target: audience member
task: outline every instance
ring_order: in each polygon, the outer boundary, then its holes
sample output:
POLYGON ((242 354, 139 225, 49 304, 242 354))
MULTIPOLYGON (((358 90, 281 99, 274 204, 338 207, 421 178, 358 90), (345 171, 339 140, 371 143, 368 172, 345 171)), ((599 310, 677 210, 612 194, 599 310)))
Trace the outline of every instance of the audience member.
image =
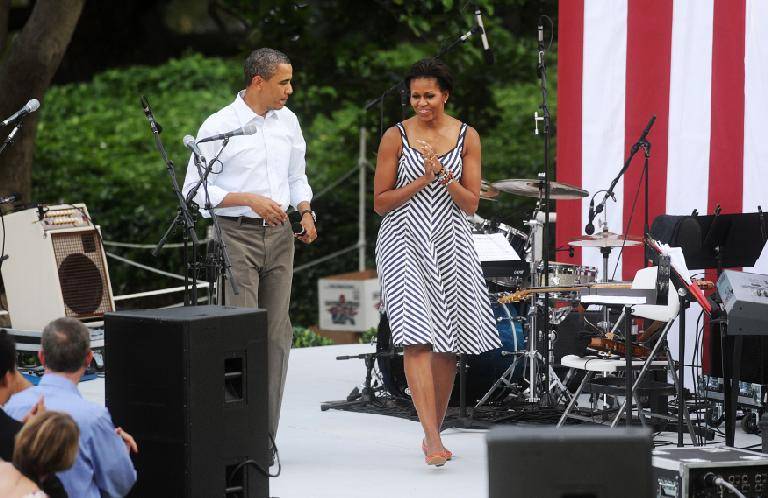
MULTIPOLYGON (((25 379, 16 368, 16 354, 14 340, 4 329, 0 329, 0 405, 4 405, 11 396, 31 386, 30 382, 25 379)), ((14 449, 14 440, 16 435, 22 427, 22 422, 15 420, 0 409, 0 459, 11 462, 14 449)), ((27 417, 35 413, 42 408, 42 398, 33 407, 27 417)))
POLYGON ((60 318, 48 324, 42 333, 42 348, 39 357, 46 371, 38 386, 32 387, 12 396, 6 406, 6 413, 19 420, 37 403, 40 396, 44 396, 46 409, 59 411, 70 414, 79 427, 79 452, 72 469, 57 473, 69 496, 80 498, 122 497, 128 493, 136 480, 136 472, 129 455, 130 451, 137 452, 136 442, 129 434, 114 426, 111 418, 105 407, 82 398, 77 386, 93 356, 90 347, 90 335, 88 329, 80 322, 71 318, 60 318))
POLYGON ((12 463, 0 461, 0 497, 7 498, 46 498, 46 496, 34 483, 15 468, 12 463))
POLYGON ((63 486, 53 473, 66 470, 72 467, 78 454, 79 446, 79 430, 71 416, 62 412, 48 411, 31 418, 24 426, 16 437, 16 443, 13 458, 13 463, 19 471, 34 482, 51 498, 67 498, 67 494, 63 486))

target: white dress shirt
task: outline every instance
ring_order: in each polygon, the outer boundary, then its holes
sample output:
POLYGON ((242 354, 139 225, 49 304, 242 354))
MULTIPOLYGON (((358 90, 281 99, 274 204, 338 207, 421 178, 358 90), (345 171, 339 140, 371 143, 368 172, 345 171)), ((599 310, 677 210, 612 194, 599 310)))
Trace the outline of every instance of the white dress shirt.
MULTIPOLYGON (((235 136, 230 139, 208 177, 208 191, 212 207, 218 206, 229 192, 247 192, 270 198, 287 211, 289 205, 295 206, 304 201, 312 201, 312 192, 305 173, 305 157, 306 145, 296 115, 286 107, 268 111, 265 117, 259 116, 244 102, 241 91, 232 103, 213 114, 202 123, 196 140, 238 129, 253 119, 259 124, 258 132, 252 135, 235 136)), ((247 206, 232 206, 216 209, 216 215, 256 217, 261 217, 247 206)), ((189 161, 183 188, 185 198, 200 178, 192 155, 189 161)), ((209 163, 223 145, 220 140, 199 144, 200 150, 209 163)), ((194 198, 205 218, 211 216, 204 208, 206 202, 204 188, 200 186, 194 198)))

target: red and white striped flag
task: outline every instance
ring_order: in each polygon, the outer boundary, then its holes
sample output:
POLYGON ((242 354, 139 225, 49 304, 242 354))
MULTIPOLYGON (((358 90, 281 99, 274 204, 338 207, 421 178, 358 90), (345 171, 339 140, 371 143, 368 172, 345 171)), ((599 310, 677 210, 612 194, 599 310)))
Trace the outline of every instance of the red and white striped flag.
MULTIPOLYGON (((658 116, 648 139, 651 143, 649 222, 659 214, 688 215, 696 208, 700 214, 710 214, 719 203, 723 213, 757 212, 758 204, 768 211, 768 0, 563 0, 559 3, 557 180, 581 186, 591 192, 607 188, 652 115, 658 116)), ((616 202, 608 201, 608 228, 614 232, 643 236, 644 198, 640 178, 644 160, 640 151, 616 189, 616 202), (632 215, 636 189, 641 189, 632 215)), ((588 216, 589 197, 580 201, 558 201, 557 245, 582 235, 588 216)), ((636 270, 643 266, 643 247, 625 249, 620 261, 617 249, 610 257, 609 274, 619 263, 615 279, 631 280, 636 270)), ((601 267, 601 254, 595 249, 577 250, 575 259, 560 256, 561 261, 601 267)), ((768 274, 768 251, 764 251, 755 268, 744 269, 768 274)), ((699 308, 692 309, 689 322, 694 322, 699 308)), ((691 351, 694 332, 690 331, 687 342, 691 351)))

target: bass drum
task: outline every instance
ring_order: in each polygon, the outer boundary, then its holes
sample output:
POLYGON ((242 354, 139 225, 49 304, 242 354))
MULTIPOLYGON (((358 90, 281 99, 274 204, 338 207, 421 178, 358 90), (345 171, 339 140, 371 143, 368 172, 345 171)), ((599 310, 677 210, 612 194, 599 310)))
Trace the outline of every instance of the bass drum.
MULTIPOLYGON (((467 405, 475 405, 518 357, 518 361, 513 373, 513 379, 522 379, 524 372, 522 355, 503 355, 501 351, 514 352, 524 351, 527 346, 522 320, 518 311, 518 303, 500 304, 496 296, 492 294, 490 300, 496 321, 496 325, 502 344, 501 348, 476 355, 467 355, 466 395, 467 405)), ((377 332, 377 362, 384 386, 388 393, 398 399, 411 400, 403 364, 402 347, 393 346, 390 327, 386 315, 382 315, 377 332)), ((450 406, 459 406, 460 396, 459 376, 457 372, 451 397, 449 402, 450 406)), ((500 401, 509 394, 507 386, 497 390, 489 401, 500 401)))

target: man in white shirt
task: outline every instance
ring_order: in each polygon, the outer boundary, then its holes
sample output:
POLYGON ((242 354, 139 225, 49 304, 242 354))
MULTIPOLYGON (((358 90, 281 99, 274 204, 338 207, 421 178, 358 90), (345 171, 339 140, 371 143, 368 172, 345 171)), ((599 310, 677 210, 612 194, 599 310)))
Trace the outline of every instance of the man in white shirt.
MULTIPOLYGON (((232 272, 239 286, 239 295, 235 295, 228 283, 225 288, 225 305, 266 308, 268 321, 269 415, 271 436, 276 435, 292 337, 292 326, 288 315, 293 271, 294 237, 308 244, 316 239, 315 215, 310 206, 312 194, 305 172, 305 143, 297 117, 285 105, 292 92, 292 66, 287 56, 277 50, 262 48, 251 53, 245 61, 244 68, 246 89, 237 94, 234 101, 206 119, 198 132, 197 140, 238 129, 249 123, 257 124, 257 133, 232 137, 214 165, 207 181, 207 191, 201 186, 193 199, 202 208, 208 204, 215 209, 232 265, 232 272), (286 211, 291 204, 301 215, 302 234, 294 235, 286 211)), ((183 192, 186 197, 200 178, 193 156, 189 161, 183 192)), ((221 140, 199 143, 203 156, 209 161, 216 156, 222 144, 221 140)), ((209 212, 202 210, 203 217, 211 217, 209 212)))

